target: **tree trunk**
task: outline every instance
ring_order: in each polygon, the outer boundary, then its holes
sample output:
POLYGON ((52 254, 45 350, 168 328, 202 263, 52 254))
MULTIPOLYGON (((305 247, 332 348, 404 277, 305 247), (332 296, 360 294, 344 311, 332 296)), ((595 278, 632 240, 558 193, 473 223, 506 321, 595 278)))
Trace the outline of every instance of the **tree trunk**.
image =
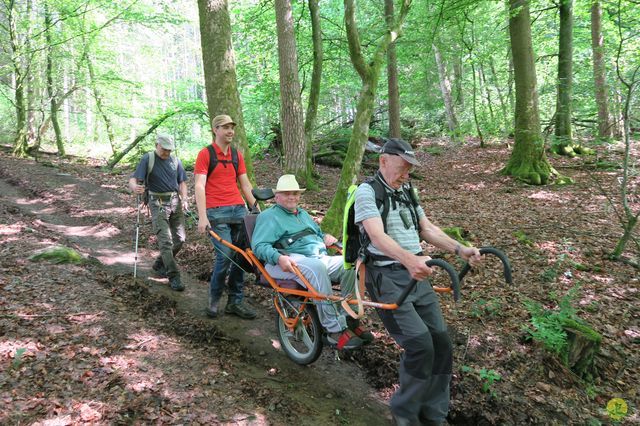
MULTIPOLYGON (((53 49, 51 33, 52 22, 50 12, 48 7, 48 3, 44 2, 44 9, 45 37, 47 47, 46 54, 46 83, 47 93, 50 103, 50 119, 53 126, 58 156, 65 156, 65 150, 60 127, 57 116, 58 104, 56 100, 56 95, 53 80, 53 49)), ((42 133, 38 132, 40 140, 44 136, 42 133)))
POLYGON ((280 116, 282 135, 282 144, 284 157, 283 168, 285 173, 294 174, 305 186, 311 175, 311 171, 306 169, 306 155, 307 151, 304 130, 304 124, 300 84, 298 74, 297 56, 293 18, 290 0, 275 0, 275 7, 278 47, 279 76, 280 86, 280 116))
POLYGON ((513 176, 525 182, 538 185, 547 183, 553 170, 545 157, 544 142, 541 134, 540 127, 534 56, 532 45, 529 6, 528 0, 510 0, 510 13, 509 26, 513 61, 516 98, 515 113, 515 143, 513 151, 503 173, 513 176))
POLYGON ((371 59, 367 61, 362 53, 359 35, 355 18, 355 0, 344 0, 345 16, 345 22, 350 58, 362 81, 362 85, 358 100, 356 114, 352 132, 336 193, 323 221, 323 229, 327 232, 338 236, 342 231, 342 223, 344 207, 348 188, 357 179, 360 169, 371 120, 379 77, 389 44, 396 40, 411 5, 411 0, 403 0, 400 12, 395 20, 394 24, 381 39, 371 59))
POLYGON ((501 108, 502 116, 502 121, 504 124, 504 130, 508 132, 510 127, 509 124, 509 115, 506 103, 504 97, 495 68, 493 61, 490 61, 489 64, 492 75, 492 82, 498 96, 501 108))
POLYGON ((230 17, 226 0, 198 0, 203 65, 208 108, 210 119, 220 114, 230 115, 236 124, 235 133, 235 143, 244 156, 248 178, 253 181, 253 166, 248 144, 237 83, 234 49, 232 45, 230 17))
POLYGON ((27 131, 26 126, 27 117, 26 115, 23 72, 21 62, 21 53, 18 39, 16 10, 15 7, 15 2, 9 2, 7 10, 7 20, 11 53, 10 57, 14 76, 14 97, 16 117, 16 131, 14 141, 13 154, 20 157, 26 157, 28 154, 27 148, 28 148, 26 136, 27 131))
POLYGON ((474 122, 476 127, 477 133, 480 140, 480 146, 484 148, 484 140, 483 136, 478 117, 477 108, 477 91, 476 74, 475 65, 473 60, 471 60, 471 71, 473 79, 472 90, 472 109, 474 118, 474 122))
POLYGON ((464 106, 464 97, 463 82, 464 72, 463 61, 460 55, 458 55, 455 60, 453 65, 454 77, 454 84, 456 88, 456 92, 455 103, 459 108, 459 110, 463 110, 464 106))
POLYGON ((484 88, 485 95, 487 104, 487 107, 489 111, 490 117, 490 122, 493 123, 495 122, 495 117, 493 109, 493 101, 491 97, 490 85, 487 82, 486 74, 484 68, 483 62, 481 60, 479 64, 478 76, 478 80, 481 85, 481 89, 484 88))
POLYGON ((92 60, 90 55, 88 42, 85 40, 85 50, 83 59, 85 60, 89 77, 89 82, 98 112, 102 118, 104 122, 109 143, 113 154, 117 154, 117 148, 115 145, 115 140, 112 123, 105 110, 102 100, 102 96, 98 88, 98 86, 92 60))
MULTIPOLYGON (((400 106, 398 79, 397 59, 395 43, 391 43, 388 48, 387 57, 388 98, 389 137, 394 138, 401 138, 400 106)), ((385 0, 385 16, 388 29, 393 25, 394 7, 394 0, 385 0)))
POLYGON ((565 362, 570 369, 580 377, 588 381, 592 381, 597 375, 596 364, 596 357, 599 352, 602 336, 588 326, 573 320, 565 319, 563 323, 563 329, 567 335, 567 342, 568 344, 565 362))
MULTIPOLYGON (((26 132, 26 143, 27 147, 32 147, 36 142, 36 99, 39 95, 38 90, 37 71, 34 65, 36 64, 35 52, 32 47, 31 43, 32 37, 32 21, 34 21, 34 15, 33 0, 26 0, 26 30, 24 34, 24 44, 25 60, 30 64, 24 68, 28 71, 25 75, 26 101, 26 111, 27 115, 26 132)), ((29 154, 33 148, 27 148, 29 154)))
MULTIPOLYGON (((313 171, 313 152, 312 152, 314 137, 314 132, 316 124, 320 93, 322 73, 323 57, 323 50, 321 26, 321 22, 319 10, 318 0, 309 0, 308 3, 310 13, 312 32, 313 56, 313 68, 304 128, 307 149, 306 158, 306 167, 309 172, 313 171)), ((309 180, 307 184, 308 188, 312 182, 309 180)))
MULTIPOLYGON (((640 211, 634 210, 630 202, 635 190, 630 195, 630 177, 632 174, 631 169, 633 162, 631 155, 631 132, 630 128, 631 114, 631 103, 634 93, 634 89, 638 82, 637 77, 640 70, 640 65, 631 74, 631 81, 627 81, 623 76, 619 68, 617 70, 618 77, 623 86, 627 89, 626 98, 622 107, 622 111, 623 139, 625 144, 625 148, 623 160, 623 173, 622 178, 619 182, 622 208, 625 216, 619 215, 624 232, 611 255, 611 259, 619 260, 621 257, 629 240, 633 238, 633 231, 640 217, 640 211)), ((619 67, 619 56, 616 61, 616 66, 619 67)), ((620 47, 618 51, 620 55, 620 47)))
POLYGON ((557 154, 575 156, 572 141, 571 117, 572 107, 572 58, 573 44, 572 39, 573 17, 573 0, 560 0, 559 7, 560 16, 559 37, 558 76, 556 116, 555 136, 559 143, 555 147, 557 154))
POLYGON ((611 138, 612 134, 612 126, 610 120, 608 101, 608 89, 606 81, 606 69, 604 55, 604 43, 602 31, 602 12, 601 5, 599 0, 594 0, 591 7, 591 37, 593 56, 593 67, 595 96, 598 112, 598 137, 606 139, 611 138))
POLYGON ((443 98, 449 131, 453 140, 457 140, 458 126, 458 122, 456 117, 451 94, 451 86, 448 78, 443 60, 439 50, 435 44, 432 44, 438 70, 440 87, 443 98))

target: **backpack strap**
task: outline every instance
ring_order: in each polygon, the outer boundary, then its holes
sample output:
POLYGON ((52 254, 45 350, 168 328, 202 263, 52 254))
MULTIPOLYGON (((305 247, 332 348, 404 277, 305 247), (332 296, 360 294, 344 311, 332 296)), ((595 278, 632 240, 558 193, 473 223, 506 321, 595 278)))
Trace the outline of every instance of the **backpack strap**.
POLYGON ((145 175, 144 184, 146 188, 148 185, 148 179, 153 169, 155 162, 155 151, 151 151, 146 154, 148 159, 147 170, 145 175))
POLYGON ((294 243, 298 240, 308 235, 315 235, 316 231, 310 228, 306 228, 298 232, 291 235, 285 235, 278 240, 274 243, 274 247, 279 250, 286 250, 294 243))
MULTIPOLYGON (((210 176, 219 162, 226 163, 230 162, 227 160, 219 160, 212 143, 207 146, 209 154, 209 165, 207 175, 207 183, 210 176)), ((235 170, 236 181, 238 177, 239 159, 237 150, 231 146, 231 162, 235 170)))
MULTIPOLYGON (((373 177, 365 182, 374 189, 376 205, 380 213, 384 231, 387 232, 387 219, 391 204, 392 202, 395 209, 398 203, 404 204, 410 207, 411 216, 415 229, 420 232, 417 207, 419 204, 410 181, 408 186, 402 186, 402 195, 397 195, 387 190, 386 186, 379 172, 373 177)), ((361 249, 367 260, 372 261, 384 261, 393 259, 387 256, 372 254, 367 248, 371 242, 369 237, 363 228, 360 237, 361 249)))
POLYGON ((374 189, 377 208, 380 209, 382 206, 381 215, 385 234, 387 230, 387 225, 386 221, 391 203, 393 203, 394 210, 398 203, 404 204, 410 207, 411 216, 415 228, 419 233, 420 229, 417 209, 419 204, 417 196, 411 182, 402 186, 402 195, 398 195, 387 190, 382 177, 378 171, 374 177, 366 182, 374 189))

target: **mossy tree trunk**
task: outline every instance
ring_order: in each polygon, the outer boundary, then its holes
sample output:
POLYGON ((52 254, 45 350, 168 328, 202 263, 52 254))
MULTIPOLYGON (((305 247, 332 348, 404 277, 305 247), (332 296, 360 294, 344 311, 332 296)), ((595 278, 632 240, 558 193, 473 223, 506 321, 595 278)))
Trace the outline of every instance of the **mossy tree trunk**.
POLYGON ((516 98, 515 113, 515 145, 509 160, 502 173, 513 176, 527 183, 537 185, 546 184, 553 171, 546 158, 543 139, 541 134, 540 125, 534 56, 532 45, 529 6, 528 0, 510 0, 510 14, 509 25, 514 72, 516 98))
MULTIPOLYGON (((395 43, 391 43, 388 48, 387 57, 387 72, 388 94, 388 110, 389 132, 389 137, 394 138, 401 138, 400 107, 397 61, 395 43)), ((387 25, 389 28, 393 25, 394 7, 394 0, 385 0, 385 17, 387 25)))
POLYGON ((19 157, 28 157, 27 129, 27 116, 25 100, 25 92, 24 87, 26 70, 24 73, 21 62, 22 58, 22 54, 17 27, 18 12, 15 2, 9 2, 7 6, 6 17, 10 42, 11 52, 11 65, 13 69, 14 77, 14 97, 16 116, 16 132, 14 140, 13 154, 19 157))
POLYGON ((327 232, 338 236, 342 231, 342 222, 344 207, 349 186, 355 182, 359 173, 367 139, 375 100, 378 82, 388 46, 398 38, 400 30, 411 6, 411 0, 403 0, 400 11, 393 23, 379 43, 370 61, 366 60, 363 54, 355 17, 355 0, 344 0, 346 30, 349 48, 350 58, 362 81, 353 128, 336 193, 323 222, 323 229, 327 232))
POLYGON ((564 320, 563 328, 567 336, 567 352, 565 362, 572 371, 585 380, 592 381, 595 377, 597 373, 595 362, 595 358, 599 351, 602 338, 595 330, 585 325, 572 320, 564 320))
MULTIPOLYGON (((306 168, 311 174, 313 171, 313 149, 314 133, 317 117, 321 85, 323 58, 323 47, 322 40, 321 23, 318 0, 309 0, 308 3, 310 13, 312 32, 313 56, 313 66, 309 96, 305 119, 304 128, 305 138, 307 142, 306 164, 306 168)), ((311 180, 307 181, 307 187, 314 187, 311 180)))
POLYGON ((253 166, 248 144, 239 94, 236 74, 235 57, 231 35, 231 25, 227 0, 198 0, 199 17, 203 64, 208 110, 210 119, 220 114, 230 115, 236 124, 234 143, 243 154, 249 179, 253 181, 253 166))
POLYGON ((559 4, 559 17, 560 21, 559 30, 559 46, 557 82, 557 91, 555 136, 558 142, 555 146, 556 153, 574 157, 576 153, 573 148, 571 121, 572 105, 572 62, 573 43, 572 39, 573 17, 573 0, 561 0, 559 4))

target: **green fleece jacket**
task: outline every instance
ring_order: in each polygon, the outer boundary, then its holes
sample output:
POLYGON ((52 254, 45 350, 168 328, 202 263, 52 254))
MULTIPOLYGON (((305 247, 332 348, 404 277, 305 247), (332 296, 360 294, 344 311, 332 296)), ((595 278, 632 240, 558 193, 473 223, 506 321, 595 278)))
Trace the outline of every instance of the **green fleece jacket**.
POLYGON ((315 256, 326 253, 326 247, 324 243, 324 235, 319 226, 314 222, 309 214, 303 209, 298 207, 296 212, 292 212, 277 204, 258 215, 252 237, 251 245, 253 251, 258 258, 271 264, 277 264, 281 254, 288 254, 295 253, 307 256, 315 256), (274 244, 282 239, 298 233, 309 228, 313 233, 302 237, 293 242, 285 249, 275 249, 274 244))

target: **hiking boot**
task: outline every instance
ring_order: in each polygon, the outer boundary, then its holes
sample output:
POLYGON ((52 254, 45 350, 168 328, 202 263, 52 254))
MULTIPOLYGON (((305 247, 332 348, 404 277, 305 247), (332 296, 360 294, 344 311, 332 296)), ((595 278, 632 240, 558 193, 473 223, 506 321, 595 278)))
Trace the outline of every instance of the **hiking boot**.
POLYGON ((177 276, 169 279, 169 281, 171 289, 175 291, 183 291, 185 288, 183 284, 182 284, 179 276, 177 276))
POLYGON ((333 333, 327 334, 327 340, 329 344, 335 346, 339 350, 344 350, 354 349, 363 345, 364 342, 349 329, 346 329, 340 332, 333 333))
POLYGON ((232 314, 244 319, 252 319, 256 318, 257 314, 251 307, 246 304, 238 303, 227 303, 225 310, 225 314, 232 314))
POLYGON ((358 337, 363 341, 365 345, 369 344, 375 340, 374 335, 370 331, 365 329, 360 325, 360 321, 351 317, 347 317, 346 320, 348 328, 358 337))
POLYGON ((161 258, 157 258, 154 263, 152 267, 153 271, 155 271, 158 276, 162 278, 167 278, 167 272, 166 267, 165 267, 161 258))

